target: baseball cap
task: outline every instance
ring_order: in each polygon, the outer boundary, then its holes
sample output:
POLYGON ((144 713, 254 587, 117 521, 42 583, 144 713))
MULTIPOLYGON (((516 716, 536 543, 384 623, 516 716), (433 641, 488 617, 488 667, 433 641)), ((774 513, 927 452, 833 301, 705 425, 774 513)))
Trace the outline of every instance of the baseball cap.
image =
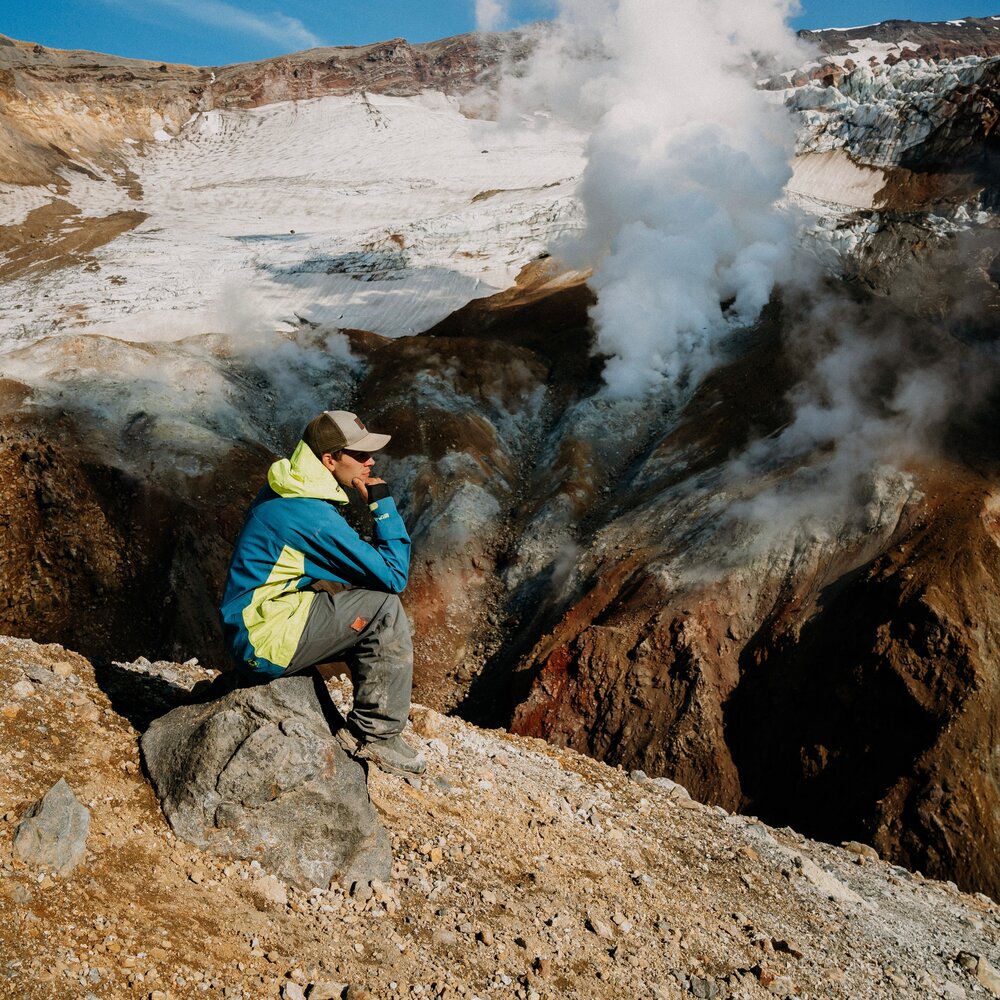
POLYGON ((381 434, 370 432, 356 414, 346 411, 324 411, 314 418, 305 428, 302 438, 318 458, 328 452, 334 452, 344 449, 372 452, 382 448, 390 441, 390 435, 381 434))

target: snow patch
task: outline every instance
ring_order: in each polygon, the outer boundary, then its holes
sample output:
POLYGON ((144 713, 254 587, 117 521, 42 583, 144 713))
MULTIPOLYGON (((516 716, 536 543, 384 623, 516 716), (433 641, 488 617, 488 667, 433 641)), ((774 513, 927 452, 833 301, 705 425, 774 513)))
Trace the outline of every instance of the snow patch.
POLYGON ((0 226, 9 226, 18 225, 23 222, 32 211, 45 205, 52 199, 53 193, 50 188, 41 186, 29 186, 0 184, 0 226))
POLYGON ((845 44, 853 51, 847 54, 856 62, 867 62, 874 58, 883 63, 889 54, 896 55, 905 48, 915 51, 920 48, 921 42, 902 38, 899 42, 885 42, 872 38, 848 39, 845 44))
POLYGON ((792 176, 786 189, 789 193, 855 209, 874 209, 877 194, 884 188, 886 181, 885 172, 880 169, 856 164, 844 150, 833 150, 828 152, 809 154, 795 157, 792 163, 792 176))

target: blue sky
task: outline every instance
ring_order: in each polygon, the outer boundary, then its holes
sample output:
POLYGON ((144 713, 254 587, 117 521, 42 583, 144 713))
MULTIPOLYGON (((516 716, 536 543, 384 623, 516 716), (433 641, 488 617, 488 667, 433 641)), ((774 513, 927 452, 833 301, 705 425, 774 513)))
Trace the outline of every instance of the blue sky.
MULTIPOLYGON (((0 33, 60 48, 78 48, 161 61, 214 65, 264 58, 317 45, 358 44, 401 36, 417 43, 474 30, 476 0, 434 0, 428 4, 413 0, 44 0, 0 0, 0 33)), ((888 19, 941 20, 1000 13, 1000 0, 985 4, 971 2, 836 2, 832 0, 802 0, 802 14, 792 21, 794 28, 857 25, 888 19)), ((551 0, 505 0, 509 26, 550 15, 554 6, 551 0)))

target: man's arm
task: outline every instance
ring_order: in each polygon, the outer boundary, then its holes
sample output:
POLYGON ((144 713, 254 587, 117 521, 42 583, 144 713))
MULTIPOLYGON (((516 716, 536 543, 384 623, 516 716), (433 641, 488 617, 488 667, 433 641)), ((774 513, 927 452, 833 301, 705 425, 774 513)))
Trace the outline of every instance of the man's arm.
POLYGON ((407 584, 410 555, 410 538, 385 484, 368 483, 366 491, 373 520, 373 544, 364 541, 339 513, 327 507, 329 516, 309 534, 310 551, 306 553, 305 574, 320 579, 333 578, 346 584, 399 594, 407 584))

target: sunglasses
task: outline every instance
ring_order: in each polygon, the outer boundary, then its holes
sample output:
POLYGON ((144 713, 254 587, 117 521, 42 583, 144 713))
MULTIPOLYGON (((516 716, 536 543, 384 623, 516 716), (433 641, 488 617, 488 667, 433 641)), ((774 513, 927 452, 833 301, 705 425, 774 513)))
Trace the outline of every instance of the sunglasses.
POLYGON ((349 449, 342 449, 343 454, 346 454, 356 461, 362 464, 366 462, 372 457, 370 452, 364 451, 357 451, 349 449))

